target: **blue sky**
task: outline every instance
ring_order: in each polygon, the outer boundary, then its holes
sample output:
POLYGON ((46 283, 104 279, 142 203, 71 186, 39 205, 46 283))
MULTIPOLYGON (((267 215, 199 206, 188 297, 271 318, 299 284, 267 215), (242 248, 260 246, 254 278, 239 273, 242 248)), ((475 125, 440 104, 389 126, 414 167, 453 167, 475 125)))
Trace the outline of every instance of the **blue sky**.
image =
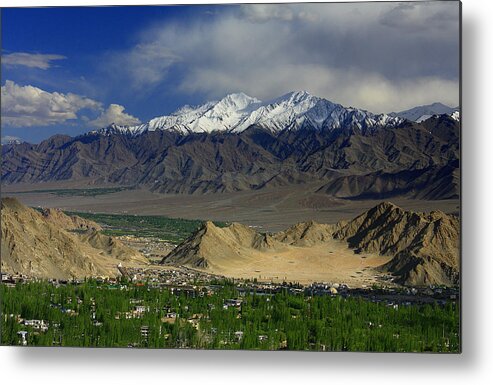
POLYGON ((2 9, 2 136, 16 136, 34 143, 57 133, 74 135, 115 122, 119 124, 136 124, 173 111, 184 104, 197 104, 239 91, 266 100, 290 91, 303 89, 336 102, 377 112, 390 112, 437 101, 454 106, 458 104, 459 64, 459 8, 456 2, 433 2, 421 4, 381 3, 258 5, 16 8, 2 9))

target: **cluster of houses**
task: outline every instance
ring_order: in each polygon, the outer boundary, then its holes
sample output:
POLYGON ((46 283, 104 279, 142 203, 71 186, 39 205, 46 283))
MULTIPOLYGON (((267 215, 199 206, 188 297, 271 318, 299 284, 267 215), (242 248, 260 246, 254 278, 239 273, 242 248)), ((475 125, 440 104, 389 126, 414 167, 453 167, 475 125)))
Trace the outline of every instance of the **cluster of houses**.
POLYGON ((347 293, 349 289, 348 285, 341 283, 315 282, 308 286, 304 290, 305 294, 310 295, 330 295, 335 296, 333 295, 343 294, 347 293))
POLYGON ((138 248, 141 253, 148 258, 153 259, 160 260, 165 255, 169 253, 176 245, 170 242, 160 240, 156 240, 156 238, 151 237, 147 237, 128 235, 123 235, 118 238, 128 245, 138 248))
POLYGON ((437 303, 444 306, 448 301, 456 301, 459 297, 459 292, 457 288, 453 288, 440 286, 416 287, 400 287, 392 286, 356 288, 351 288, 343 284, 336 286, 338 284, 317 284, 309 285, 305 290, 305 295, 340 295, 344 297, 356 297, 363 298, 372 302, 382 302, 397 309, 399 305, 407 306, 414 304, 437 303))
POLYGON ((43 332, 49 331, 48 330, 49 326, 48 322, 44 320, 32 319, 30 320, 22 320, 20 323, 27 327, 31 327, 34 331, 43 332))
POLYGON ((21 319, 20 315, 16 315, 10 314, 11 318, 15 317, 18 323, 29 329, 27 330, 21 330, 17 332, 19 339, 19 344, 23 346, 28 346, 28 337, 27 339, 29 333, 34 333, 34 334, 47 332, 49 328, 49 324, 46 320, 32 319, 21 319))
POLYGON ((140 305, 136 305, 131 311, 121 312, 117 312, 115 315, 115 319, 131 319, 142 318, 147 311, 148 313, 150 309, 149 306, 140 305))
POLYGON ((229 307, 240 308, 243 301, 242 299, 225 299, 223 305, 223 309, 228 309, 229 307))
POLYGON ((219 276, 198 271, 182 266, 178 268, 169 268, 155 267, 150 266, 150 267, 126 267, 123 273, 119 266, 120 272, 133 282, 146 282, 152 286, 158 287, 163 286, 188 286, 194 282, 208 283, 217 278, 224 278, 219 276))
POLYGON ((3 272, 1 272, 1 283, 7 287, 14 287, 18 283, 23 283, 28 282, 32 279, 31 278, 23 274, 11 274, 3 272))

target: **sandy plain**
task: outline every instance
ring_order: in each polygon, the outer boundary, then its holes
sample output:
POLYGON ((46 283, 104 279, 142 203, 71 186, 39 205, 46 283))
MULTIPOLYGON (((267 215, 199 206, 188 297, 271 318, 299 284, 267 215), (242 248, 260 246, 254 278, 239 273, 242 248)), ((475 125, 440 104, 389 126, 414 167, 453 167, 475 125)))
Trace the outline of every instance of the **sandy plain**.
POLYGON ((430 201, 401 198, 390 198, 375 200, 347 200, 334 198, 324 194, 314 193, 317 185, 309 185, 252 191, 199 195, 169 194, 160 194, 141 189, 128 190, 96 196, 60 196, 46 192, 33 192, 33 190, 72 188, 77 186, 51 183, 47 184, 2 186, 2 196, 15 196, 23 203, 30 206, 53 207, 74 211, 147 215, 162 215, 177 218, 196 219, 233 222, 238 222, 255 227, 262 231, 279 231, 299 222, 314 220, 320 223, 332 223, 353 218, 384 200, 388 200, 404 209, 422 212, 437 210, 457 214, 459 210, 459 200, 430 201))
POLYGON ((392 257, 367 254, 355 254, 352 250, 348 249, 345 243, 335 240, 320 245, 303 247, 289 246, 282 250, 249 252, 240 262, 236 259, 226 258, 215 258, 209 262, 209 267, 206 271, 230 277, 249 279, 255 278, 263 282, 298 282, 305 284, 316 282, 344 283, 352 287, 361 287, 370 286, 375 283, 382 283, 384 275, 375 268, 389 261, 392 257))

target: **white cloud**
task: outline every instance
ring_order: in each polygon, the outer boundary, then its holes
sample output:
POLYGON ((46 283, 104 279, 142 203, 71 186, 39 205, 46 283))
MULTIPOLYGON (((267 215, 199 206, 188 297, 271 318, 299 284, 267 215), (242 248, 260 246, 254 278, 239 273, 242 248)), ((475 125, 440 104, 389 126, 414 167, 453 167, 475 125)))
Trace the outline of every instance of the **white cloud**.
POLYGON ((138 118, 124 112, 125 108, 117 104, 110 104, 106 110, 101 102, 86 97, 71 93, 48 92, 30 85, 21 86, 12 81, 8 80, 1 88, 1 109, 2 125, 13 127, 20 127, 47 126, 71 122, 98 127, 106 126, 112 123, 124 125, 129 125, 141 123, 138 118), (100 115, 92 121, 89 116, 100 115))
POLYGON ((85 97, 70 93, 65 94, 56 92, 51 93, 30 85, 25 86, 21 86, 8 79, 3 87, 1 87, 1 94, 2 100, 1 107, 2 121, 5 125, 17 127, 44 126, 61 123, 78 118, 77 114, 80 110, 85 109, 99 110, 101 107, 101 103, 85 97))
POLYGON ((250 21, 255 22, 265 22, 269 20, 276 19, 287 21, 292 21, 295 15, 291 7, 285 5, 273 4, 253 4, 249 5, 241 5, 242 16, 250 21))
POLYGON ((458 4, 451 4, 448 6, 444 6, 443 3, 432 1, 431 2, 413 3, 401 3, 396 5, 382 14, 379 20, 382 24, 399 29, 404 29, 411 33, 429 33, 432 29, 436 32, 446 33, 457 28, 459 13, 459 9, 458 4))
POLYGON ((159 41, 151 41, 137 44, 134 48, 127 52, 115 53, 110 54, 104 62, 106 73, 110 76, 117 74, 123 75, 126 80, 125 84, 129 86, 131 90, 142 90, 147 87, 152 86, 160 82, 166 78, 169 68, 174 64, 180 61, 180 57, 167 47, 160 45, 159 41))
POLYGON ((116 104, 110 104, 108 108, 102 112, 100 116, 96 119, 90 122, 91 125, 97 127, 106 127, 113 123, 120 125, 136 125, 141 123, 139 119, 131 115, 124 112, 125 108, 123 106, 116 104))
POLYGON ((305 90, 313 94, 347 106, 362 108, 377 113, 382 112, 399 111, 419 105, 429 104, 438 101, 451 106, 457 105, 458 96, 458 81, 448 80, 432 77, 420 77, 412 80, 392 81, 376 73, 361 72, 356 70, 345 70, 333 69, 317 65, 292 65, 287 64, 276 66, 275 76, 270 68, 261 69, 257 68, 242 69, 236 72, 223 72, 220 68, 196 69, 191 72, 181 87, 182 91, 189 94, 198 93, 204 93, 209 98, 218 98, 230 92, 241 91, 264 100, 296 90, 305 90))
POLYGON ((61 60, 66 59, 66 57, 61 55, 51 54, 33 54, 22 52, 15 52, 8 54, 2 55, 2 64, 9 66, 23 66, 32 68, 36 68, 46 70, 52 66, 52 61, 61 60))
POLYGON ((128 51, 115 54, 109 61, 113 75, 128 80, 133 90, 147 91, 171 85, 183 94, 200 95, 206 98, 217 98, 231 92, 242 91, 265 100, 293 90, 305 90, 333 101, 378 112, 399 110, 436 101, 457 106, 459 94, 458 87, 459 23, 457 2, 441 2, 433 7, 420 8, 421 4, 407 8, 395 3, 379 3, 244 5, 240 7, 225 7, 211 19, 189 19, 186 24, 178 22, 155 26, 142 34, 140 43, 128 51), (423 14, 428 22, 436 21, 438 27, 423 29, 423 14))

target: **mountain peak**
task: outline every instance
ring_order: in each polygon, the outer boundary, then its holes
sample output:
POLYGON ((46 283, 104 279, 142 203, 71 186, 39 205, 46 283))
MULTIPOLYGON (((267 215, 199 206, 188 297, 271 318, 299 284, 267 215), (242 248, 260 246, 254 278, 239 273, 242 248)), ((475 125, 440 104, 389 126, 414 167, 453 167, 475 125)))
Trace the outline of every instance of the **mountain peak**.
POLYGON ((3 197, 5 198, 1 198, 1 205, 2 209, 7 208, 13 210, 23 209, 26 206, 23 206, 17 198, 13 197, 3 197))
POLYGON ((234 102, 249 101, 260 102, 260 100, 256 98, 252 97, 248 95, 243 92, 238 92, 236 93, 231 93, 226 95, 222 100, 229 100, 234 102))
POLYGON ((292 91, 285 94, 281 96, 271 100, 269 103, 274 104, 278 104, 284 102, 295 104, 314 99, 321 99, 317 97, 312 95, 308 92, 303 90, 300 91, 292 91))
POLYGON ((218 227, 211 221, 205 221, 202 226, 202 228, 206 230, 211 229, 215 229, 218 227))
POLYGON ((289 95, 291 99, 305 99, 310 97, 314 97, 308 91, 304 90, 299 90, 301 91, 292 91, 286 94, 287 97, 289 95))
POLYGON ((218 102, 214 108, 221 107, 230 109, 235 110, 242 110, 255 103, 261 103, 260 100, 249 96, 242 92, 237 93, 233 93, 227 95, 218 102))
POLYGON ((457 109, 448 106, 440 102, 435 102, 431 104, 418 106, 404 111, 390 113, 391 116, 397 116, 411 121, 420 122, 426 120, 431 117, 435 115, 447 115, 451 116, 457 109))
MULTIPOLYGON (((435 102, 433 103, 428 106, 433 107, 437 107, 449 109, 452 108, 440 102, 435 102)), ((426 105, 424 106, 420 106, 422 107, 426 107, 426 105)))
POLYGON ((374 207, 374 209, 381 210, 395 209, 399 207, 391 202, 387 201, 383 201, 374 207))
POLYGON ((20 144, 24 141, 20 138, 15 136, 4 136, 2 137, 1 138, 1 143, 2 145, 13 144, 20 144))

